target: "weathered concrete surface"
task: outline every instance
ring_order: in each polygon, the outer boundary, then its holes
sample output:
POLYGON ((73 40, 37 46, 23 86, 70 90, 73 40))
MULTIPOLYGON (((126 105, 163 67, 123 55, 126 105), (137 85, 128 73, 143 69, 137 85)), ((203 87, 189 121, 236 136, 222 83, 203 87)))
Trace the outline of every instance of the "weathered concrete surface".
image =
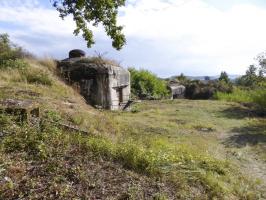
POLYGON ((175 83, 171 83, 173 84, 169 84, 168 88, 170 89, 171 93, 171 99, 185 98, 184 97, 186 88, 185 87, 185 86, 175 83))
POLYGON ((99 108, 114 110, 124 109, 123 108, 130 99, 130 75, 129 71, 118 66, 106 63, 103 61, 97 61, 87 58, 82 57, 78 58, 69 58, 62 61, 57 64, 61 74, 67 82, 75 87, 85 98, 88 104, 92 105, 99 108))
POLYGON ((0 100, 0 112, 9 114, 19 116, 19 121, 24 122, 31 124, 36 124, 37 120, 38 122, 40 118, 40 112, 39 105, 36 103, 30 100, 20 100, 10 99, 0 100))

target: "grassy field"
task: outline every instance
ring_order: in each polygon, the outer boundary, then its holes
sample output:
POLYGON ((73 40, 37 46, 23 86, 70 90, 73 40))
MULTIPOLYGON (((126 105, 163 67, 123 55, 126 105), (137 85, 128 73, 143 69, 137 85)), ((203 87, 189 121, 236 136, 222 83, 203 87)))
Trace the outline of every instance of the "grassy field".
POLYGON ((134 105, 131 112, 116 112, 96 110, 86 104, 83 98, 74 90, 62 82, 56 75, 54 63, 48 60, 44 61, 34 61, 30 60, 26 69, 5 69, 0 71, 0 99, 30 99, 39 104, 42 112, 42 118, 47 120, 40 128, 32 127, 15 123, 14 117, 0 112, 0 133, 11 133, 0 137, 0 199, 62 199, 237 199, 265 199, 266 171, 265 167, 266 163, 266 119, 258 116, 251 110, 239 104, 217 101, 194 101, 184 100, 146 101, 134 105), (70 132, 48 121, 68 124, 87 131, 89 134, 70 132))
MULTIPOLYGON (((265 190, 266 176, 265 170, 266 160, 266 122, 265 118, 261 118, 247 108, 236 103, 230 103, 215 101, 165 100, 167 101, 146 101, 134 106, 131 113, 111 113, 117 121, 119 121, 126 130, 124 133, 135 142, 140 143, 147 148, 167 152, 168 148, 172 147, 177 149, 177 154, 181 151, 186 160, 191 156, 192 163, 186 162, 184 168, 174 168, 187 178, 188 173, 195 173, 193 177, 188 177, 193 181, 198 181, 208 186, 210 191, 219 194, 232 193, 245 194, 255 199, 260 197, 252 197, 251 192, 245 191, 248 187, 252 187, 246 178, 254 180, 257 186, 261 183, 262 190, 265 190), (237 171, 244 172, 245 178, 240 179, 241 175, 237 171), (220 170, 225 172, 221 174, 215 174, 220 170), (206 160, 206 165, 202 165, 206 160)), ((247 198, 245 195, 241 198, 247 198)))

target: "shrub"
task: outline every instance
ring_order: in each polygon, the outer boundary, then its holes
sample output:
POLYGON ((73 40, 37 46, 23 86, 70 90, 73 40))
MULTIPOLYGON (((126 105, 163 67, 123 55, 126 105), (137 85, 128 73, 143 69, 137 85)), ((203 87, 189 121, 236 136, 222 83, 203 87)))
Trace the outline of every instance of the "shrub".
POLYGON ((266 89, 260 89, 262 90, 258 90, 255 92, 254 93, 252 96, 252 101, 260 106, 265 109, 266 109, 266 89))
POLYGON ((10 41, 8 34, 0 34, 0 65, 2 65, 4 61, 8 60, 12 60, 21 59, 27 57, 33 57, 32 55, 10 41))
POLYGON ((232 85, 229 83, 224 82, 226 81, 210 81, 207 83, 206 84, 199 81, 191 81, 193 82, 189 82, 186 84, 186 88, 185 97, 189 99, 209 99, 214 97, 215 93, 220 92, 228 93, 232 92, 232 85))
POLYGON ((239 102, 239 103, 243 102, 248 103, 252 102, 251 93, 249 90, 245 90, 235 87, 232 93, 217 92, 214 97, 215 97, 215 99, 234 102, 239 102))
POLYGON ((17 59, 13 60, 9 59, 11 60, 5 60, 1 61, 0 68, 1 70, 12 69, 17 69, 22 70, 27 68, 28 64, 27 62, 21 59, 17 59))
POLYGON ((131 87, 133 95, 141 99, 160 99, 165 97, 170 93, 167 89, 166 83, 162 80, 161 80, 154 74, 149 71, 145 70, 137 70, 133 68, 130 68, 129 70, 131 74, 131 87))
POLYGON ((23 62, 23 58, 29 57, 33 57, 33 56, 21 48, 11 42, 8 35, 6 34, 0 34, 0 69, 23 69, 27 67, 27 64, 24 60, 23 62))
POLYGON ((215 94, 215 98, 219 100, 242 103, 254 103, 261 107, 265 109, 266 107, 266 89, 264 88, 259 88, 254 90, 254 89, 252 90, 248 88, 243 88, 241 89, 237 87, 235 89, 234 87, 233 93, 230 93, 218 92, 215 94))

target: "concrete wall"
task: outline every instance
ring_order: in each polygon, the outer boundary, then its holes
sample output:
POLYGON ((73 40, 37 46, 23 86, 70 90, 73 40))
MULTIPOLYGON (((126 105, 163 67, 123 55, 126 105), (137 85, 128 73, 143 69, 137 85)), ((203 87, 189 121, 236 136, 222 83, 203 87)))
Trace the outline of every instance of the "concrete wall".
POLYGON ((130 98, 130 75, 129 71, 117 66, 115 66, 104 64, 94 64, 90 62, 83 59, 73 58, 75 59, 67 59, 62 61, 59 65, 60 70, 65 79, 71 84, 74 85, 85 98, 88 103, 96 107, 99 107, 105 109, 117 110, 122 108, 128 102, 130 98))
POLYGON ((130 74, 127 70, 120 68, 116 67, 109 70, 109 80, 110 100, 110 109, 113 110, 117 110, 122 109, 125 105, 130 99, 130 74))

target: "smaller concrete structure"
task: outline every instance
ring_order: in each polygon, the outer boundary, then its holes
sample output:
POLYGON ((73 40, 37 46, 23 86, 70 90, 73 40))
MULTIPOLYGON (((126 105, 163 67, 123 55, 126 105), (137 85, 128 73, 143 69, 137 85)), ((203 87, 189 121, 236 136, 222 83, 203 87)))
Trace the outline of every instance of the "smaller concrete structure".
POLYGON ((181 85, 177 83, 170 83, 168 86, 169 90, 170 88, 171 94, 171 99, 175 99, 184 98, 185 94, 185 90, 186 90, 185 86, 181 85))

